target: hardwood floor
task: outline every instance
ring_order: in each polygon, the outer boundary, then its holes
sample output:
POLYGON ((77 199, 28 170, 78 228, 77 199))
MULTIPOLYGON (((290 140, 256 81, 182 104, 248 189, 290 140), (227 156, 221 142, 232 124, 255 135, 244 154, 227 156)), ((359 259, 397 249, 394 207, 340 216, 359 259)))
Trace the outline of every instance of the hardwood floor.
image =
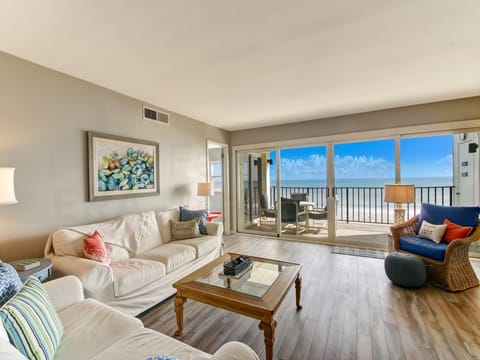
MULTIPOLYGON (((392 284, 385 275, 383 261, 378 259, 332 254, 329 246, 242 235, 225 236, 225 250, 295 262, 303 264, 302 275, 302 310, 296 311, 294 287, 290 290, 277 313, 277 324, 274 354, 275 359, 452 359, 480 359, 480 286, 460 293, 450 293, 430 285, 416 290, 403 289, 392 284)), ((262 332, 258 328, 259 321, 189 300, 184 305, 184 333, 177 339, 212 354, 224 343, 230 341, 241 341, 252 347, 262 359, 266 358, 262 332)), ((145 326, 173 336, 177 328, 173 300, 173 296, 141 316, 145 326)), ((473 261, 476 273, 480 275, 480 261, 473 261)))

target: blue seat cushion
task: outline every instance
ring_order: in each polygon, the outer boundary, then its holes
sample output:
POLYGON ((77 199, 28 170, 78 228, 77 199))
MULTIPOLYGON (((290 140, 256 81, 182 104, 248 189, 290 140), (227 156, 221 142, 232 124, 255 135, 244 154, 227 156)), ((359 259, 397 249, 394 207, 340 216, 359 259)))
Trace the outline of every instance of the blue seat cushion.
POLYGON ((444 206, 426 203, 422 203, 420 212, 418 225, 416 231, 417 235, 422 224, 423 220, 436 225, 443 224, 444 220, 447 219, 456 224, 463 226, 468 226, 474 229, 476 228, 480 213, 480 207, 474 206, 444 206))
POLYGON ((406 236, 400 238, 399 246, 401 250, 407 251, 411 253, 417 254, 434 260, 443 261, 445 256, 445 251, 449 244, 444 242, 436 243, 430 240, 422 238, 415 236, 406 236))

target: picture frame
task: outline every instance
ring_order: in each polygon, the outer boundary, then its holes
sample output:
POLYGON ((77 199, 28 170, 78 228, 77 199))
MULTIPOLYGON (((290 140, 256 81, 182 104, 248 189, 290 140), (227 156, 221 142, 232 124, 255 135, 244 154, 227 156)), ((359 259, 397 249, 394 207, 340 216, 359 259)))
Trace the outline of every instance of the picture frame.
POLYGON ((152 196, 159 195, 159 143, 120 136, 88 131, 89 192, 89 202, 146 196, 152 196))

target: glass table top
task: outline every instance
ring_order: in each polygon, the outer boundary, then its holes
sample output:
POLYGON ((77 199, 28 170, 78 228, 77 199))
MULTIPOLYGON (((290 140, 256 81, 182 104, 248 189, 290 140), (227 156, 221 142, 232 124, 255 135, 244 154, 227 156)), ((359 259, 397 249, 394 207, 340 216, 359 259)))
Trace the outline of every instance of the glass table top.
POLYGON ((239 276, 228 276, 223 274, 223 264, 221 264, 216 267, 209 273, 207 277, 199 278, 195 280, 197 282, 214 286, 257 297, 263 297, 264 295, 279 277, 285 269, 291 265, 272 263, 266 261, 251 260, 251 269, 239 276))

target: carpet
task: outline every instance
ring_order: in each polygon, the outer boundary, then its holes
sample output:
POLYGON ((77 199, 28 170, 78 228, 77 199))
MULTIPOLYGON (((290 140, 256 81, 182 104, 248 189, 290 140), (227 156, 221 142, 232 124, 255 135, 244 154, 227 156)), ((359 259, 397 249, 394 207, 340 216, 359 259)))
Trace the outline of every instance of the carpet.
POLYGON ((331 251, 331 253, 338 254, 354 256, 369 257, 373 258, 384 259, 385 255, 385 252, 381 250, 376 249, 362 248, 352 247, 338 246, 334 246, 331 251))

